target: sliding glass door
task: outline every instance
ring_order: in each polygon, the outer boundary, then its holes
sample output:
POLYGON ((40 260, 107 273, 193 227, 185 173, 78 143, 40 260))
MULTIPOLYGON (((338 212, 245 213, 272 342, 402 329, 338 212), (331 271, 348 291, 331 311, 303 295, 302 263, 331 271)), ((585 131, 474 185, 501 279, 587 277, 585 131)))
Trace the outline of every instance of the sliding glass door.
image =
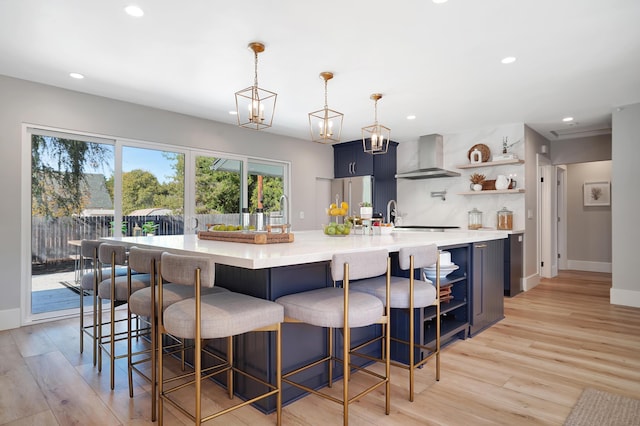
MULTIPOLYGON (((217 223, 236 225, 240 223, 240 211, 247 206, 252 214, 261 207, 267 216, 279 217, 285 208, 289 167, 288 163, 232 155, 168 145, 103 138, 32 128, 27 128, 31 146, 31 255, 30 283, 25 284, 25 311, 30 313, 29 320, 50 318, 77 313, 79 306, 81 265, 79 261, 79 244, 82 239, 96 239, 108 236, 131 236, 193 234, 217 223)), ((92 298, 84 295, 85 307, 90 306, 92 298)))
MULTIPOLYGON (((113 177, 115 152, 114 140, 104 139, 30 129, 31 160, 31 284, 27 299, 32 317, 50 317, 78 309, 81 291, 79 284, 81 268, 79 243, 82 238, 92 239, 108 235, 113 228, 114 208, 112 195, 109 190, 108 177, 113 177)), ((85 304, 89 307, 92 303, 92 297, 85 297, 85 304)))

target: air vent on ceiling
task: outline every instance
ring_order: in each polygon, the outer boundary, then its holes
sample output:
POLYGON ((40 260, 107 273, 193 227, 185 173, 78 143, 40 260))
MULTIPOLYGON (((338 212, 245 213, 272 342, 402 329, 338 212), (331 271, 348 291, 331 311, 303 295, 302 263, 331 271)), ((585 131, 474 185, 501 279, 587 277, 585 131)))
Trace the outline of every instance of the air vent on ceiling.
POLYGON ((586 137, 611 134, 611 126, 608 124, 598 124, 600 125, 582 126, 574 125, 566 127, 561 129, 549 131, 557 138, 575 138, 586 137))

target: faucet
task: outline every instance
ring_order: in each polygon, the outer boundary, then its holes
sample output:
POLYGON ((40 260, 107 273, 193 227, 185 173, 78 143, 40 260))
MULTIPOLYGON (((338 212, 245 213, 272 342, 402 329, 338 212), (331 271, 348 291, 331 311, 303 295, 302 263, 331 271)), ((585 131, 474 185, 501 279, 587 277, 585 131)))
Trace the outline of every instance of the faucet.
POLYGON ((289 211, 288 198, 284 193, 280 198, 279 203, 280 207, 279 207, 282 214, 283 225, 284 224, 289 224, 289 211))
POLYGON ((395 224, 395 219, 397 215, 397 203, 395 200, 391 199, 387 204, 387 215, 386 217, 389 223, 395 224), (393 203, 393 209, 390 208, 393 203), (393 214, 393 220, 391 217, 393 214))

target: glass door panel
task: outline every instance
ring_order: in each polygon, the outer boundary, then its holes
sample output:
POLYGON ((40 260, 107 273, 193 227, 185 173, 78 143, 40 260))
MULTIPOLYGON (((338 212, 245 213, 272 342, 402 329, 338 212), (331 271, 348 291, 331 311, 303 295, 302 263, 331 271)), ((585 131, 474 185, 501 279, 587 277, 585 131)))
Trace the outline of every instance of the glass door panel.
MULTIPOLYGON (((114 170, 114 141, 63 134, 30 128, 31 138, 31 261, 30 313, 33 317, 46 318, 60 315, 70 310, 77 310, 79 306, 81 267, 79 255, 79 242, 83 239, 94 239, 109 235, 114 213, 113 197, 108 188, 108 180, 112 179, 114 170)), ((84 296, 85 305, 92 306, 92 297, 84 296)))
POLYGON ((195 175, 194 186, 194 215, 196 226, 195 233, 199 230, 206 230, 216 224, 223 224, 236 226, 240 224, 240 217, 243 195, 243 161, 239 159, 217 157, 204 154, 194 155, 194 171, 195 175))
POLYGON ((139 236, 152 234, 159 235, 176 235, 184 233, 185 179, 185 154, 176 152, 140 147, 128 146, 124 145, 122 149, 121 207, 122 215, 122 233, 126 236, 139 236))
POLYGON ((265 218, 266 224, 279 225, 290 224, 288 196, 287 198, 286 194, 285 186, 287 166, 285 163, 271 162, 256 160, 249 160, 248 165, 248 179, 249 209, 252 214, 260 208, 265 214, 265 218))

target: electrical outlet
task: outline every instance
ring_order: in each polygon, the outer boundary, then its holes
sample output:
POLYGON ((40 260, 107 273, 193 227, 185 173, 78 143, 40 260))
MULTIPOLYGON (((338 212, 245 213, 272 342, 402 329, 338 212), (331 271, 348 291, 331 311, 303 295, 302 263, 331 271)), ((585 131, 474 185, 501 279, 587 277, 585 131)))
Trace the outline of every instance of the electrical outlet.
POLYGON ((304 219, 304 211, 300 211, 299 214, 299 219, 304 219))

